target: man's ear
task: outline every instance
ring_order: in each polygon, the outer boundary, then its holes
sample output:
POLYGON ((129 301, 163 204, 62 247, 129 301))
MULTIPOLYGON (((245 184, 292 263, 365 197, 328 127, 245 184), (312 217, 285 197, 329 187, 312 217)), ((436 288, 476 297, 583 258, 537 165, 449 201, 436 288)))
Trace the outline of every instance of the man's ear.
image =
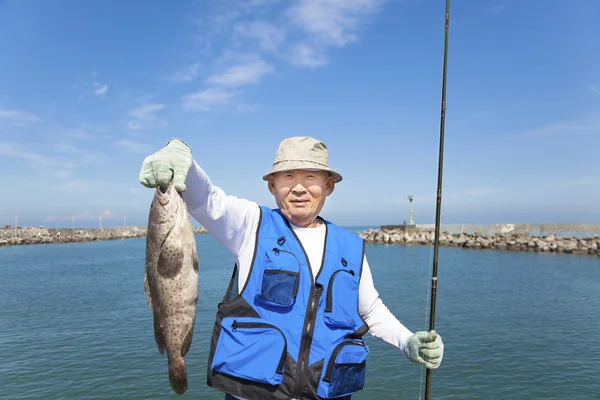
POLYGON ((274 179, 273 175, 270 175, 267 182, 269 190, 273 196, 274 195, 276 194, 275 192, 274 179))
POLYGON ((332 194, 335 188, 335 181, 333 176, 331 175, 330 174, 327 178, 326 185, 326 196, 328 196, 332 194))

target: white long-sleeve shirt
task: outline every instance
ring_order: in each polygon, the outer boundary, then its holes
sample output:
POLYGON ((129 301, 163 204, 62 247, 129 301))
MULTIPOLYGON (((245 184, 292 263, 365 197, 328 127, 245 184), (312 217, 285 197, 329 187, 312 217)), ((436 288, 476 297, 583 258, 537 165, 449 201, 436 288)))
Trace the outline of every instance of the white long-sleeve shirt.
MULTIPOLYGON (((200 223, 235 257, 238 267, 238 291, 241 292, 248 276, 251 266, 260 214, 258 203, 226 194, 223 190, 213 184, 203 169, 194 161, 186 180, 186 189, 183 194, 189 213, 200 223)), ((413 333, 392 314, 379 297, 374 285, 369 265, 365 255, 359 289, 359 313, 368 325, 370 334, 403 351, 408 338, 413 333)), ((319 228, 302 228, 291 225, 306 252, 313 270, 313 277, 319 272, 313 269, 320 267, 323 253, 325 234, 325 227, 322 223, 319 228)))

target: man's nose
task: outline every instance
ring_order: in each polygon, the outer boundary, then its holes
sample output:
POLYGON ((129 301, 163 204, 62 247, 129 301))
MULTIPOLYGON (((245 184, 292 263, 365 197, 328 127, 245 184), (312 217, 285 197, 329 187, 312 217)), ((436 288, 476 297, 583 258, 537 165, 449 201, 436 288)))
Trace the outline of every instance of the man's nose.
POLYGON ((302 194, 306 192, 306 188, 300 183, 298 183, 292 188, 292 192, 295 194, 302 194))

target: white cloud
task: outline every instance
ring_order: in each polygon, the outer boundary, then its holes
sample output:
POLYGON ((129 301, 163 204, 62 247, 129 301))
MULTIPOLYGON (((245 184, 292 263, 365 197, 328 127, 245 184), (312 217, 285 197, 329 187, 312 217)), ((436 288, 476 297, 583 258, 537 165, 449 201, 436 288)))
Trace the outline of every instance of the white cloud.
POLYGON ((301 0, 294 2, 274 0, 252 0, 246 1, 224 0, 215 4, 216 13, 210 13, 197 24, 200 49, 196 52, 205 54, 212 64, 213 73, 204 80, 205 85, 196 92, 182 97, 184 110, 207 111, 218 105, 233 105, 233 110, 240 107, 236 98, 242 94, 241 86, 260 83, 266 76, 286 67, 314 69, 328 65, 327 52, 329 48, 340 48, 358 40, 360 32, 381 9, 387 0, 301 0), (237 57, 245 60, 223 65, 223 60, 237 57), (228 89, 233 87, 239 88, 235 92, 228 89), (216 47, 220 52, 213 52, 216 47))
MULTIPOLYGON (((508 193, 508 189, 499 187, 487 186, 475 186, 442 193, 442 205, 457 204, 470 204, 473 200, 481 201, 503 195, 508 193)), ((422 193, 414 196, 414 202, 420 204, 435 203, 437 199, 436 193, 422 193)), ((407 200, 402 199, 398 201, 403 205, 408 204, 407 200)))
POLYGON ((5 109, 0 109, 0 121, 3 120, 8 121, 16 125, 20 126, 26 124, 24 123, 29 123, 34 122, 39 120, 35 115, 31 113, 26 111, 5 109))
POLYGON ((600 95, 600 89, 594 84, 590 84, 589 89, 592 93, 600 95))
POLYGON ((182 100, 184 109, 188 111, 208 111, 217 105, 227 104, 238 92, 216 87, 207 89, 184 96, 182 100))
POLYGON ((54 190, 84 192, 89 192, 92 182, 84 179, 69 179, 62 183, 57 184, 52 186, 54 190))
POLYGON ((534 135, 543 136, 560 134, 593 133, 600 133, 600 114, 590 114, 577 119, 545 125, 535 129, 523 132, 522 135, 534 135))
POLYGON ((47 222, 70 221, 74 218, 76 222, 85 220, 86 221, 95 220, 99 221, 101 216, 103 220, 104 219, 111 219, 120 217, 120 215, 114 213, 109 210, 106 210, 99 213, 93 213, 87 212, 74 215, 64 216, 55 215, 47 216, 44 220, 47 222))
POLYGON ((135 130, 151 128, 157 124, 165 124, 165 122, 157 117, 155 114, 166 107, 162 104, 142 104, 129 112, 129 115, 134 118, 128 122, 129 129, 135 130))
POLYGON ((121 140, 114 142, 115 146, 122 148, 130 152, 134 153, 147 154, 151 152, 151 148, 148 144, 136 141, 130 140, 121 140))
POLYGON ((58 143, 53 146, 53 147, 55 151, 67 154, 78 154, 81 150, 71 144, 63 143, 58 143))
POLYGON ((305 43, 300 43, 294 47, 292 54, 291 60, 292 64, 296 66, 314 68, 323 66, 327 64, 327 59, 321 52, 317 51, 312 47, 305 43))
POLYGON ((255 39, 258 43, 260 49, 267 52, 276 52, 281 44, 283 43, 286 34, 284 29, 266 21, 254 21, 250 22, 243 22, 236 25, 235 30, 240 34, 248 38, 255 39))
POLYGON ((331 45, 340 47, 357 40, 359 29, 365 21, 366 17, 379 11, 385 0, 300 0, 288 9, 287 13, 292 22, 310 35, 316 41, 325 45, 331 45))
POLYGON ((103 85, 97 84, 97 87, 93 92, 96 96, 101 97, 106 94, 106 93, 108 90, 108 85, 106 84, 103 85))
POLYGON ((237 86, 240 86, 248 84, 255 84, 259 82, 264 75, 273 71, 273 68, 261 59, 262 60, 254 61, 244 64, 232 66, 221 73, 210 76, 206 82, 212 85, 237 86))
POLYGON ((59 163, 55 158, 34 152, 25 149, 18 144, 10 142, 0 142, 0 155, 6 157, 18 158, 26 160, 37 163, 44 166, 55 166, 59 164, 59 163))
POLYGON ((180 83, 181 82, 189 82, 195 78, 199 70, 200 64, 196 63, 196 64, 189 65, 174 73, 168 78, 172 81, 180 83))
POLYGON ((90 74, 94 79, 90 81, 85 81, 76 83, 72 86, 77 89, 81 88, 85 88, 85 92, 79 94, 79 98, 80 102, 83 99, 84 93, 91 94, 99 98, 105 98, 109 88, 108 84, 100 82, 96 79, 100 74, 94 71, 90 74))
POLYGON ((70 144, 58 143, 51 145, 42 146, 38 145, 36 150, 30 149, 30 146, 25 146, 18 143, 10 142, 0 142, 0 158, 12 158, 18 160, 25 160, 24 166, 21 171, 30 170, 32 180, 37 178, 45 184, 51 183, 52 188, 73 189, 83 189, 89 187, 90 182, 82 179, 77 179, 76 174, 85 166, 96 162, 103 159, 104 155, 100 153, 76 147, 70 144))

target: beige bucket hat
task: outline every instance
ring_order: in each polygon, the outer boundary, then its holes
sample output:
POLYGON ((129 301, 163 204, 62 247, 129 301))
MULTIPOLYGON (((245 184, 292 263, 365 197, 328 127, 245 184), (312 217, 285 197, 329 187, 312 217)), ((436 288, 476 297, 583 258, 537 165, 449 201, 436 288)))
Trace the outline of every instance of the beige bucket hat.
POLYGON ((312 170, 321 170, 330 172, 334 178, 335 183, 342 181, 342 177, 339 173, 328 166, 328 150, 326 146, 323 142, 311 137, 291 137, 283 140, 280 144, 274 160, 272 169, 267 174, 263 176, 263 180, 268 180, 268 176, 276 172, 293 170, 297 169, 312 170))

